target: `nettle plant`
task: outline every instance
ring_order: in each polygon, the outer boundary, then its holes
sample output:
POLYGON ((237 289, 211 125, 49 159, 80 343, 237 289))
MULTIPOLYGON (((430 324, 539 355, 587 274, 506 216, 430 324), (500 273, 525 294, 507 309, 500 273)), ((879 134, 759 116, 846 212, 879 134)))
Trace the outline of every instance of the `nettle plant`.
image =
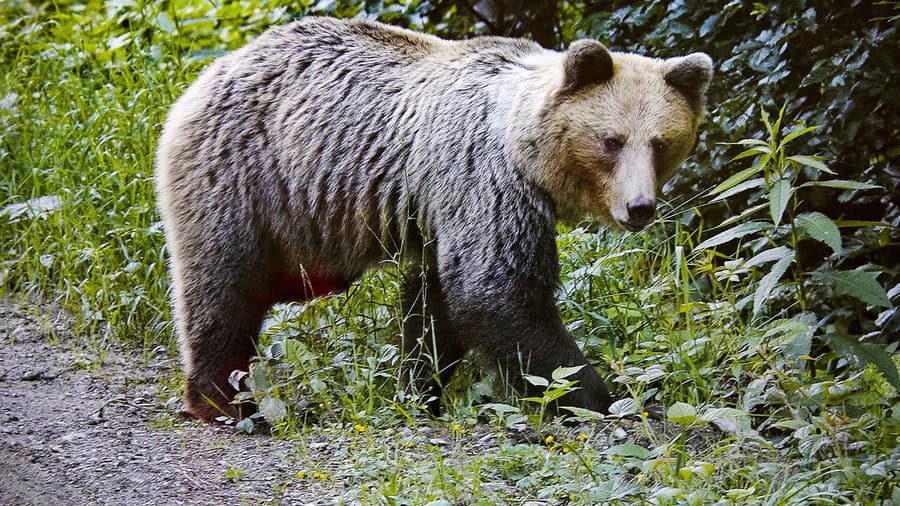
MULTIPOLYGON (((770 318, 770 322, 759 321, 797 351, 794 356, 809 359, 813 336, 817 336, 836 352, 851 356, 857 364, 874 364, 895 388, 900 388, 897 369, 890 357, 897 345, 884 346, 874 343, 889 332, 885 326, 895 311, 888 293, 878 280, 878 276, 889 269, 868 263, 851 270, 837 268, 850 254, 867 246, 858 241, 849 246, 842 238, 841 228, 890 227, 882 222, 836 221, 818 211, 808 210, 803 197, 806 192, 836 190, 877 190, 880 186, 837 178, 823 179, 835 175, 820 156, 793 154, 791 143, 820 127, 798 125, 787 133, 783 132, 783 106, 774 122, 762 110, 762 120, 768 133, 768 140, 744 139, 734 143, 747 148, 731 160, 753 159, 752 165, 738 172, 710 191, 714 202, 738 202, 745 210, 714 228, 719 231, 693 248, 713 264, 715 256, 725 257, 724 267, 716 269, 715 278, 723 292, 736 291, 735 305, 740 311, 752 304, 751 319, 770 318), (880 312, 864 336, 852 336, 846 307, 833 302, 849 300, 847 304, 872 308, 880 312), (809 239, 823 243, 831 250, 824 263, 811 268, 800 263, 801 243, 809 239), (727 256, 714 250, 718 247, 732 247, 734 252, 727 256), (750 277, 758 278, 758 282, 747 282, 750 277)), ((893 287, 890 296, 899 295, 900 287, 893 287)))

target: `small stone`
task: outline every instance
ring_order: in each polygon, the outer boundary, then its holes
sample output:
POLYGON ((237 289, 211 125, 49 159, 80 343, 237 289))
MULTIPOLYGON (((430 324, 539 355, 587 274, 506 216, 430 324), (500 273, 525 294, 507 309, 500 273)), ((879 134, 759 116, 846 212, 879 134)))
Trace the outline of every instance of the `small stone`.
POLYGON ((83 432, 71 432, 71 433, 61 436, 60 439, 61 440, 68 443, 76 440, 81 439, 87 436, 87 434, 83 432))
POLYGON ((47 370, 37 370, 26 373, 22 376, 21 381, 36 381, 42 379, 46 371, 47 370))

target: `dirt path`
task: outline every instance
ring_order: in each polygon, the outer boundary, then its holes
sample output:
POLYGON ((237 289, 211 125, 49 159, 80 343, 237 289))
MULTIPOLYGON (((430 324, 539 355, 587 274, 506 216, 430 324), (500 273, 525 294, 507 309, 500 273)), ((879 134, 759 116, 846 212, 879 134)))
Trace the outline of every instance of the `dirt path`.
POLYGON ((92 504, 257 504, 261 503, 330 504, 331 500, 317 498, 315 491, 303 490, 290 467, 291 443, 264 436, 241 436, 228 429, 179 420, 162 406, 156 380, 169 374, 175 362, 164 354, 146 364, 135 352, 114 345, 104 350, 102 359, 84 341, 68 334, 62 318, 46 310, 34 317, 14 303, 0 300, 0 468, 5 473, 0 479, 0 505, 92 504), (229 469, 240 469, 243 478, 232 481, 227 475, 229 469))
MULTIPOLYGON (((267 435, 244 435, 226 427, 208 425, 182 419, 172 406, 164 406, 164 383, 178 363, 164 351, 149 359, 118 344, 74 337, 64 315, 45 306, 21 305, 0 298, 0 472, 0 505, 182 505, 285 504, 289 505, 360 504, 359 487, 368 487, 371 477, 359 471, 351 451, 356 434, 315 431, 287 442, 267 435), (316 480, 296 477, 298 470, 320 469, 332 478, 316 480)), ((498 441, 536 443, 541 436, 529 428, 498 430, 481 424, 460 441, 425 424, 372 435, 371 448, 394 448, 392 456, 408 463, 432 458, 435 445, 443 447, 443 462, 452 465, 478 453, 497 450, 498 441)), ((597 428, 590 439, 603 446, 640 440, 639 422, 622 419, 597 428)), ((697 451, 722 436, 709 430, 694 432, 687 444, 697 451)), ((519 497, 514 484, 506 480, 480 481, 481 486, 503 490, 505 497, 519 497)), ((656 422, 651 422, 655 434, 665 438, 669 429, 656 422)), ((579 428, 571 427, 564 439, 575 440, 579 428)), ((534 500, 526 504, 550 504, 534 500)))

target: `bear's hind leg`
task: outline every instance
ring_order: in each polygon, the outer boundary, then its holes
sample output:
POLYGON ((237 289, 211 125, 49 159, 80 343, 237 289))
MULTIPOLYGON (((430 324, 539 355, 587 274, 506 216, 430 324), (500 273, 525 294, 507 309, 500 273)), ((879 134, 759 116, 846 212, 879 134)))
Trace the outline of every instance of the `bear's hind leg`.
POLYGON ((424 396, 428 411, 435 416, 440 415, 442 390, 452 376, 467 350, 450 327, 443 294, 437 277, 431 268, 415 266, 408 269, 404 274, 402 297, 403 326, 404 377, 410 379, 416 392, 424 396))

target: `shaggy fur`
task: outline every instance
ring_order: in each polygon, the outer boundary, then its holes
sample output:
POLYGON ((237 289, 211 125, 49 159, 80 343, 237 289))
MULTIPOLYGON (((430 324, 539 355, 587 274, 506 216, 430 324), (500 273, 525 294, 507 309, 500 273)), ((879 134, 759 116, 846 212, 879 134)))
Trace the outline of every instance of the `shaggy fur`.
MULTIPOLYGON (((208 421, 222 413, 237 415, 227 378, 233 369, 246 368, 265 312, 276 302, 306 299, 342 290, 366 270, 399 253, 415 260, 406 277, 403 300, 408 315, 404 348, 414 355, 424 350, 438 358, 438 370, 424 360, 416 367, 418 387, 435 395, 431 410, 439 410, 440 387, 469 348, 511 371, 547 376, 558 366, 586 365, 586 360, 562 325, 553 296, 560 278, 554 232, 557 219, 593 215, 614 225, 641 228, 650 216, 636 217, 634 202, 653 204, 657 187, 690 152, 702 114, 702 99, 711 74, 711 61, 704 54, 663 61, 609 52, 596 41, 578 41, 568 53, 551 52, 525 40, 484 37, 456 43, 367 21, 310 18, 266 32, 251 44, 215 61, 173 106, 161 137, 157 162, 158 194, 171 259, 175 312, 185 371, 187 410, 208 421)), ((611 402, 603 381, 590 366, 575 375, 580 387, 562 403, 602 411, 611 402)))

